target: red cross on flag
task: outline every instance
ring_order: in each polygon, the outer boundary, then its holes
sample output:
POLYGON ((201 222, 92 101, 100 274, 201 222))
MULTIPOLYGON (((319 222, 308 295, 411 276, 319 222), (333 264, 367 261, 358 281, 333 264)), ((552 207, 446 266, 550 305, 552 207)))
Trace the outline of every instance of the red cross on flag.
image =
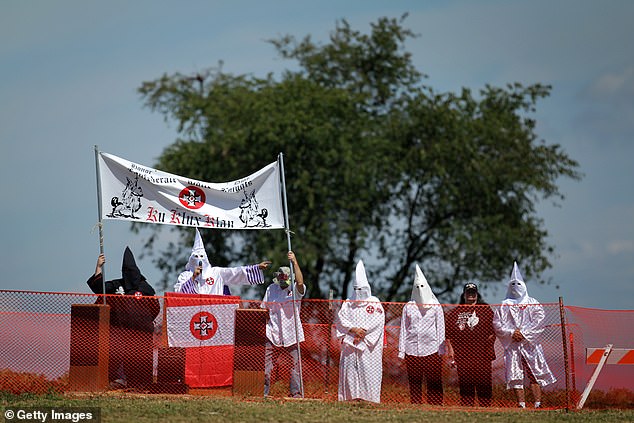
POLYGON ((235 311, 239 306, 239 296, 225 296, 175 293, 165 293, 168 343, 170 347, 185 347, 185 383, 193 388, 227 386, 232 384, 234 341, 235 311))

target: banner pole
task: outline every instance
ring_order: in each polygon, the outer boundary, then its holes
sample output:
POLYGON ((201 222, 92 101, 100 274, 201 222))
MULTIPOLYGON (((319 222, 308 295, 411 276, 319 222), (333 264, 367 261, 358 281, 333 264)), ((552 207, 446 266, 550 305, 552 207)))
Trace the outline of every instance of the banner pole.
MULTIPOLYGON (((290 262, 291 290, 292 295, 293 311, 295 327, 296 343, 297 347, 300 382, 300 390, 302 398, 304 397, 304 387, 303 380, 302 361, 298 327, 302 323, 298 321, 298 316, 296 308, 295 287, 294 271, 292 262, 290 262)), ((280 168, 280 175, 282 187, 284 212, 284 224, 287 237, 288 251, 292 251, 290 232, 286 191, 284 166, 283 161, 283 153, 279 152, 278 161, 280 168)), ((306 289, 305 284, 303 289, 306 289)))
POLYGON ((566 411, 569 411, 571 402, 571 396, 569 384, 570 375, 569 364, 568 352, 567 339, 566 328, 565 311, 563 301, 563 297, 559 297, 560 319, 561 323, 562 341, 562 345, 564 358, 565 376, 566 402, 566 411))
POLYGON ((325 388, 325 393, 329 392, 330 366, 330 339, 332 339, 332 326, 334 322, 333 307, 333 302, 334 294, 333 289, 329 289, 328 314, 328 334, 329 336, 328 341, 326 344, 326 365, 325 388))
MULTIPOLYGON (((99 150, 97 145, 94 146, 96 170, 97 192, 98 218, 99 242, 100 254, 104 254, 103 235, 102 212, 101 195, 100 167, 99 166, 99 150)), ((105 279, 106 281, 104 266, 102 266, 102 284, 103 300, 103 304, 106 305, 106 298, 105 279)))

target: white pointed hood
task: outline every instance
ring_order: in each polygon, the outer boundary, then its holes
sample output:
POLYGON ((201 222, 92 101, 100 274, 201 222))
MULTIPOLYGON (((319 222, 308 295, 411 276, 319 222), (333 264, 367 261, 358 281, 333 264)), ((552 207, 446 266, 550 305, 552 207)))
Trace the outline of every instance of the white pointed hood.
POLYGON ((506 302, 517 304, 527 302, 528 296, 527 289, 521 273, 518 266, 516 262, 514 263, 507 289, 506 298, 506 302))
POLYGON ((371 297, 371 287, 370 287, 362 260, 359 260, 356 267, 355 276, 355 280, 353 286, 353 294, 351 299, 355 301, 365 301, 371 297))
POLYGON ((197 227, 195 230, 195 237, 194 242, 190 256, 187 264, 185 269, 193 272, 201 261, 203 269, 202 274, 203 278, 207 278, 210 274, 211 269, 211 265, 209 261, 205 250, 203 240, 197 227))
POLYGON ((411 296, 411 300, 415 301, 418 305, 422 305, 424 308, 428 308, 434 304, 439 304, 439 303, 427 281, 420 267, 416 263, 416 273, 412 290, 411 296))

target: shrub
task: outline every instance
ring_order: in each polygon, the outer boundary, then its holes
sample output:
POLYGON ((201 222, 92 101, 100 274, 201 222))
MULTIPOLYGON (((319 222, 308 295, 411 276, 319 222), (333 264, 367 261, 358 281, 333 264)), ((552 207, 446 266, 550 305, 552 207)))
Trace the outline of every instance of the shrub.
POLYGON ((3 392, 18 395, 26 393, 40 394, 55 393, 59 393, 64 391, 67 384, 67 376, 65 375, 55 380, 49 380, 44 375, 22 372, 16 372, 6 369, 0 371, 0 392, 3 392))

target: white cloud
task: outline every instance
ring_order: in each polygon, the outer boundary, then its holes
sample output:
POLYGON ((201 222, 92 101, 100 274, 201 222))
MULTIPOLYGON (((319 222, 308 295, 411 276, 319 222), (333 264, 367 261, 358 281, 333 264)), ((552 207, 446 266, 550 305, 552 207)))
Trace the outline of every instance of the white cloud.
POLYGON ((634 253, 634 240, 614 240, 608 244, 606 249, 610 254, 615 255, 629 254, 634 253))
POLYGON ((634 73, 634 63, 616 71, 608 72, 602 74, 593 82, 588 90, 592 98, 609 102, 613 102, 616 98, 616 103, 621 103, 624 101, 630 104, 634 103, 634 73))
POLYGON ((628 257, 623 257, 634 253, 634 240, 630 239, 616 239, 606 240, 582 239, 575 242, 560 249, 561 257, 559 261, 571 267, 580 265, 589 261, 602 262, 606 262, 613 259, 623 258, 628 259, 628 257))
POLYGON ((595 78, 589 81, 586 87, 581 90, 577 98, 580 103, 577 115, 574 120, 575 126, 578 132, 587 134, 602 146, 615 147, 621 147, 625 144, 630 144, 634 133, 634 62, 614 69, 599 73, 595 78))

